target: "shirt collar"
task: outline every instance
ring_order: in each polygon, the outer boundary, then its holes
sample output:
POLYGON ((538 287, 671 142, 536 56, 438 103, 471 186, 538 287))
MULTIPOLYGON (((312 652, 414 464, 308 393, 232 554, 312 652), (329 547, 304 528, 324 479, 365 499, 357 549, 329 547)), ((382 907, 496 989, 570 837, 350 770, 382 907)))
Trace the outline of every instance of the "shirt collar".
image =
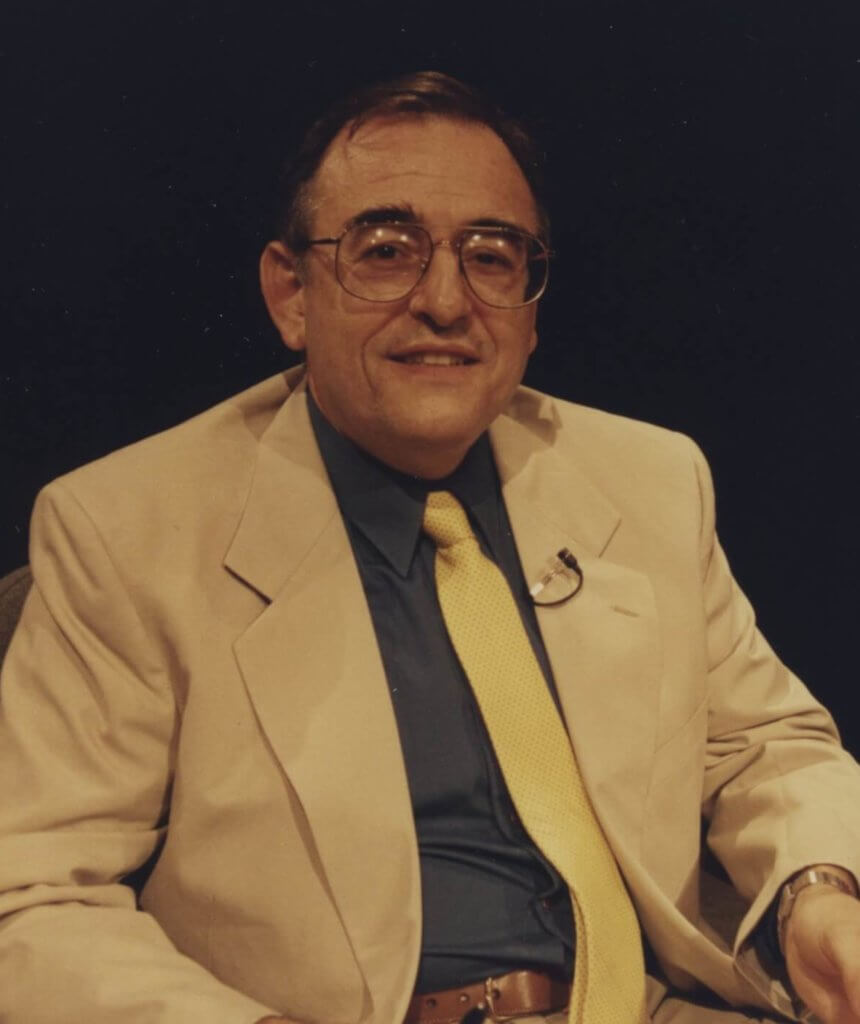
POLYGON ((400 473, 365 452, 333 427, 319 409, 308 389, 308 406, 313 430, 343 516, 373 544, 400 576, 405 578, 408 573, 420 534, 427 492, 437 490, 451 491, 464 506, 481 533, 491 552, 498 551, 498 539, 501 528, 500 508, 501 494, 489 439, 486 432, 473 444, 456 470, 444 479, 430 481, 400 473))

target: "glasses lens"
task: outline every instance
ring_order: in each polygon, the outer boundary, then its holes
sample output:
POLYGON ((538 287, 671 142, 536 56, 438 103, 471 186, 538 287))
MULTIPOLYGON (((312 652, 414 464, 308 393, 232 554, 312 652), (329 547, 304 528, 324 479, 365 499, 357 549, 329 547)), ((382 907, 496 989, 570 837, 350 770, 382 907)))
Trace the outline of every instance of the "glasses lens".
POLYGON ((540 296, 546 285, 548 269, 548 255, 546 249, 538 239, 513 229, 490 229, 468 233, 462 239, 460 249, 463 270, 472 289, 483 302, 500 308, 512 308, 527 304, 540 296))
POLYGON ((426 232, 418 226, 398 224, 359 224, 351 228, 341 239, 337 256, 337 275, 343 287, 357 297, 379 301, 389 301, 403 297, 417 284, 431 255, 432 243, 426 232))

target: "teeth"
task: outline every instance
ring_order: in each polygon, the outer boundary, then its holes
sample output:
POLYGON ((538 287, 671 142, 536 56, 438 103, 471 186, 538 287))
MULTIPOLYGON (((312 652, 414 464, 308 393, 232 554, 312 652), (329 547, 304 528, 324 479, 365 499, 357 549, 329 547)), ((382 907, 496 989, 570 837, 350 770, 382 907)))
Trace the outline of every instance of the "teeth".
POLYGON ((412 364, 436 365, 445 366, 462 365, 466 363, 466 358, 444 353, 415 353, 406 356, 402 359, 405 363, 412 364))

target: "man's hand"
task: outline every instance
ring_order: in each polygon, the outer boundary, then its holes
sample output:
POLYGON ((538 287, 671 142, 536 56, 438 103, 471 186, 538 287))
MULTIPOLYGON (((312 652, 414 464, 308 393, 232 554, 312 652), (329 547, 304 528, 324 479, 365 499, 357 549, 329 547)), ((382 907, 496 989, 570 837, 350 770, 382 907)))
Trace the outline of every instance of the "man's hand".
POLYGON ((787 924, 785 936, 785 956, 790 979, 799 997, 826 1024, 860 1024, 860 901, 824 884, 811 886, 799 893, 787 924))

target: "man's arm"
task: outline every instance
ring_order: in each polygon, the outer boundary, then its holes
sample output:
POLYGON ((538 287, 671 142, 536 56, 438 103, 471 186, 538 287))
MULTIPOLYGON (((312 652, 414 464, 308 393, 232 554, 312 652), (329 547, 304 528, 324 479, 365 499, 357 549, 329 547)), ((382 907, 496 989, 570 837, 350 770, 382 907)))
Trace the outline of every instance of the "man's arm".
MULTIPOLYGON (((743 896, 752 903, 737 936, 736 950, 740 972, 783 1011, 790 1012, 789 994, 761 968, 751 936, 787 880, 812 863, 838 864, 856 876, 860 863, 860 769, 842 748, 832 719, 796 677, 781 664, 756 628, 753 610, 733 579, 714 532, 713 491, 704 460, 697 463, 702 495, 702 561, 709 643, 709 741, 704 790, 704 810, 710 821, 708 842, 743 896)), ((810 915, 799 900, 791 921, 792 951, 788 966, 792 982, 804 986, 800 974, 810 962, 813 947, 828 940, 823 915, 810 915)), ((860 906, 845 895, 849 918, 860 906)))
POLYGON ((166 816, 178 722, 176 706, 165 663, 140 620, 133 597, 84 511, 60 488, 40 501, 34 518, 32 556, 35 583, 4 664, 0 695, 0 906, 0 1016, 6 1024, 49 1024, 72 1019, 94 1024, 209 1021, 219 1024, 250 1024, 273 1010, 223 984, 200 965, 179 952, 151 916, 136 909, 134 894, 119 880, 146 860, 159 845, 166 816))

